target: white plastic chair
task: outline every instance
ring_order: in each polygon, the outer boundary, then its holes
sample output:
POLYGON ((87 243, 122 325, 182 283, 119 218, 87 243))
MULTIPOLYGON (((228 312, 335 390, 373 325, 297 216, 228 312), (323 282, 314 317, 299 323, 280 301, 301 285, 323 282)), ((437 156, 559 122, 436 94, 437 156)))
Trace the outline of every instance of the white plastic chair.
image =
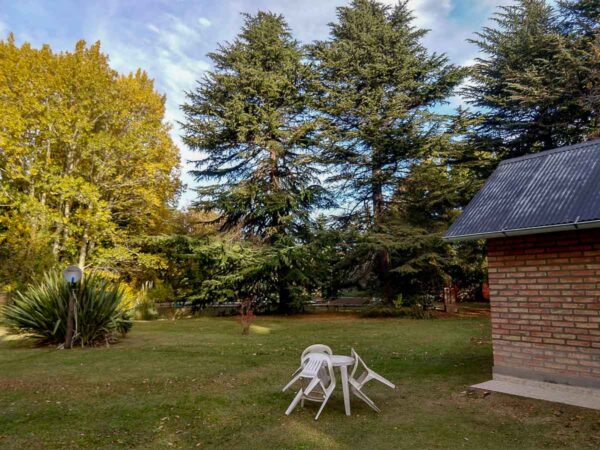
MULTIPOLYGON (((323 344, 314 344, 304 349, 301 355, 300 361, 301 365, 292 375, 292 377, 296 376, 302 369, 302 363, 307 355, 310 353, 322 353, 326 354, 330 356, 333 355, 332 349, 328 346, 323 344)), ((285 391, 290 384, 289 384, 282 390, 285 391)))
POLYGON ((334 390, 336 383, 332 364, 329 354, 320 353, 308 353, 303 360, 301 371, 283 388, 283 392, 296 382, 301 381, 302 385, 286 411, 286 415, 290 415, 300 401, 304 406, 304 401, 307 400, 322 403, 314 419, 317 420, 334 390))
POLYGON ((374 380, 378 381, 391 388, 394 389, 395 385, 385 378, 375 372, 367 366, 352 347, 351 354, 355 361, 354 366, 349 378, 351 389, 354 394, 377 412, 381 411, 368 396, 364 393, 362 389, 369 381, 374 380), (363 371, 357 378, 355 375, 360 365, 363 371))

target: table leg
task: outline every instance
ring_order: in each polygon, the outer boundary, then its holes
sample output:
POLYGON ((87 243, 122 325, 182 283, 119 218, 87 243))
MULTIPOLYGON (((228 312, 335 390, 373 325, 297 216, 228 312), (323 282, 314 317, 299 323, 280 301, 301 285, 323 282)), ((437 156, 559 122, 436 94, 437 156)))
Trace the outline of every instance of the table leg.
POLYGON ((343 393, 345 409, 346 416, 351 416, 350 401, 349 390, 348 373, 347 366, 340 366, 341 373, 341 377, 343 393))

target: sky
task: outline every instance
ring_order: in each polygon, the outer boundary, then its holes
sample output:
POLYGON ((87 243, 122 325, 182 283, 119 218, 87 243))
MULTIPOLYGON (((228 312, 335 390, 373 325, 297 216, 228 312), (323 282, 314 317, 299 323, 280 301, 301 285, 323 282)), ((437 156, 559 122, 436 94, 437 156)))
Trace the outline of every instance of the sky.
MULTIPOLYGON (((215 49, 219 43, 232 40, 239 31, 242 21, 241 13, 267 10, 285 15, 295 37, 304 43, 328 37, 328 24, 335 20, 336 7, 347 4, 348 0, 93 0, 0 0, 0 40, 13 31, 18 44, 26 41, 37 47, 48 43, 54 51, 72 50, 78 40, 84 39, 90 43, 100 40, 103 52, 108 53, 112 67, 122 73, 128 73, 142 67, 154 80, 157 91, 167 94, 166 120, 173 124, 172 135, 181 152, 183 181, 189 187, 181 197, 180 206, 185 207, 194 199, 194 181, 187 172, 192 168, 190 160, 198 159, 198 155, 186 148, 180 138, 181 132, 176 122, 183 120, 179 107, 185 100, 185 91, 192 90, 203 72, 212 68, 207 54, 215 49)), ((466 41, 485 25, 489 24, 489 19, 499 5, 509 4, 512 0, 409 0, 409 5, 414 12, 416 25, 430 30, 423 43, 432 51, 446 53, 452 63, 470 65, 477 56, 477 48, 466 41)), ((454 97, 449 106, 456 106, 461 103, 461 98, 454 97)), ((380 2, 393 5, 397 0, 384 0, 380 2)))

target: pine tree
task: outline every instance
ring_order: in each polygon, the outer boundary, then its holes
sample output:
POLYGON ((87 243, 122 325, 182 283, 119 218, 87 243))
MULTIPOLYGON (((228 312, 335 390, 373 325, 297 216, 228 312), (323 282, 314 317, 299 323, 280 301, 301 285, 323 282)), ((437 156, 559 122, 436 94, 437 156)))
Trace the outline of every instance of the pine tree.
POLYGON ((577 34, 581 37, 593 38, 596 34, 600 26, 600 2, 597 0, 563 0, 558 2, 559 8, 561 25, 568 33, 577 34))
MULTIPOLYGON (((199 189, 198 207, 217 212, 221 230, 240 230, 245 237, 260 240, 271 245, 292 245, 306 230, 312 209, 326 205, 325 193, 319 182, 313 159, 315 119, 308 103, 308 92, 311 81, 311 72, 305 61, 303 48, 293 38, 283 16, 261 12, 256 15, 245 15, 245 23, 240 33, 232 43, 226 43, 209 55, 215 67, 199 84, 195 91, 188 93, 188 103, 182 106, 186 116, 184 141, 191 148, 206 155, 196 162, 196 170, 191 173, 203 184, 199 189)), ((288 278, 290 265, 282 259, 278 269, 280 306, 283 311, 291 301, 288 278)))
POLYGON ((572 57, 573 62, 578 64, 581 75, 585 80, 584 85, 586 89, 581 93, 580 104, 584 111, 589 111, 590 115, 588 134, 590 138, 600 138, 600 0, 567 0, 559 2, 559 24, 564 35, 570 40, 572 57))
POLYGON ((475 131, 480 146, 493 152, 495 156, 501 159, 549 149, 582 141, 592 134, 596 126, 592 111, 583 102, 592 87, 590 83, 590 59, 573 45, 573 40, 562 32, 554 10, 543 0, 520 0, 516 5, 501 7, 493 18, 494 26, 484 28, 473 41, 485 55, 476 62, 472 74, 473 82, 464 92, 470 103, 478 109, 476 116, 480 121, 475 131))
MULTIPOLYGON (((405 175, 410 165, 435 138, 444 124, 443 118, 432 112, 432 108, 441 103, 463 79, 464 71, 450 64, 444 55, 430 54, 421 43, 426 31, 412 26, 413 17, 404 1, 392 8, 371 0, 354 0, 349 6, 337 8, 337 22, 332 24, 329 40, 316 43, 311 50, 311 57, 320 77, 317 101, 324 123, 322 130, 323 162, 336 172, 329 180, 339 187, 345 197, 347 206, 369 230, 377 233, 383 229, 390 199, 398 179, 405 175)), ((389 277, 390 255, 384 244, 374 251, 374 269, 382 285, 384 298, 390 300, 392 294, 389 277)))

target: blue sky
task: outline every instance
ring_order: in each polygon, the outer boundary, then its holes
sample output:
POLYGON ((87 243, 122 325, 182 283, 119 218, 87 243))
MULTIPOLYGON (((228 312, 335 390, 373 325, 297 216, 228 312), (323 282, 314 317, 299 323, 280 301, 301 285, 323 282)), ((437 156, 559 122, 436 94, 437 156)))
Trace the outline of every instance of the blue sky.
MULTIPOLYGON (((198 157, 184 147, 179 137, 180 132, 175 122, 181 119, 179 105, 185 100, 184 91, 192 89, 204 70, 210 69, 210 63, 206 56, 220 42, 232 39, 238 33, 242 20, 239 13, 246 12, 253 13, 260 9, 284 14, 296 38, 304 42, 326 38, 328 33, 327 24, 335 19, 335 8, 348 2, 340 0, 83 0, 0 0, 0 38, 5 38, 9 31, 14 33, 19 44, 25 41, 37 46, 47 43, 55 50, 73 50, 76 40, 83 39, 89 42, 101 41, 104 52, 110 56, 111 65, 120 72, 127 73, 141 67, 155 80, 157 90, 167 94, 167 120, 174 123, 173 138, 181 150, 184 182, 191 188, 195 183, 187 173, 191 166, 187 161, 198 157)), ((408 0, 415 13, 417 25, 431 30, 424 42, 430 50, 446 53, 452 62, 459 64, 470 64, 477 55, 477 49, 465 41, 487 23, 495 8, 501 4, 509 4, 511 0, 408 0)), ((184 206, 194 198, 194 192, 188 189, 180 202, 184 206)), ((396 0, 385 0, 381 3, 394 4, 396 0)), ((457 105, 461 99, 454 98, 452 104, 457 105)))

